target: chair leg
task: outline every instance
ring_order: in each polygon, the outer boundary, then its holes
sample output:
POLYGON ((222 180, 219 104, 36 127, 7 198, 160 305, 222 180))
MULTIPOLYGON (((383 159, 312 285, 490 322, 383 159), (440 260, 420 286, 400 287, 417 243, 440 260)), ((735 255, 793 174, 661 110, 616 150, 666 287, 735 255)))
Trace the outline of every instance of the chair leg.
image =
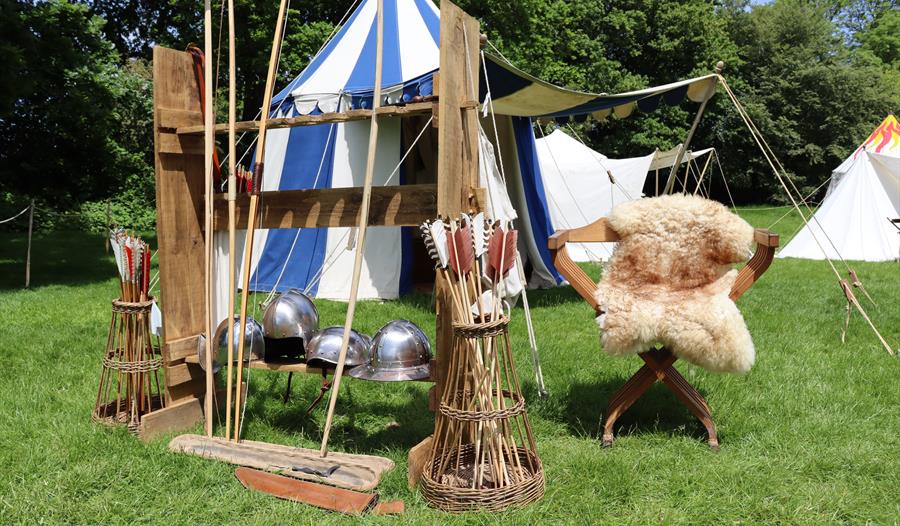
POLYGON ((639 354, 645 363, 614 395, 608 405, 602 438, 603 447, 608 447, 612 445, 614 437, 613 428, 617 419, 658 380, 663 382, 705 427, 708 435, 708 443, 713 450, 719 450, 717 433, 708 403, 705 399, 673 366, 677 359, 668 349, 656 349, 639 354))
POLYGON ((604 422, 604 428, 602 436, 602 446, 611 448, 614 438, 614 424, 619 417, 657 381, 656 373, 648 366, 644 364, 614 395, 608 405, 604 422))
POLYGON ((711 449, 718 451, 719 445, 716 428, 707 402, 703 396, 692 386, 686 380, 675 368, 670 365, 664 371, 664 376, 662 380, 683 404, 699 419, 706 429, 708 436, 708 442, 711 449))

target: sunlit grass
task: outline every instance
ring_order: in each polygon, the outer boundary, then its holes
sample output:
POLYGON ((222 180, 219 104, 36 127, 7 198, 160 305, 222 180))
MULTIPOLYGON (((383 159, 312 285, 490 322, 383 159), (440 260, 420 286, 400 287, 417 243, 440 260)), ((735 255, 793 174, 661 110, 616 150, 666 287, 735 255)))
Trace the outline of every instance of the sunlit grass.
MULTIPOLYGON (((768 273, 739 302, 756 344, 758 361, 746 376, 718 375, 681 363, 678 368, 710 401, 723 449, 713 454, 704 443, 702 426, 659 384, 623 417, 614 448, 601 449, 597 435, 606 400, 638 367, 639 359, 615 359, 602 354, 590 309, 569 288, 530 292, 545 377, 551 396, 543 402, 537 398, 521 307, 514 311, 512 333, 518 365, 547 476, 547 496, 528 508, 497 515, 445 515, 427 507, 418 492, 406 489, 406 452, 429 433, 433 418, 426 408, 427 383, 386 384, 351 380, 344 382, 332 439, 333 449, 385 455, 397 463, 378 489, 385 499, 404 499, 408 512, 399 518, 365 517, 372 523, 431 523, 496 522, 516 524, 601 523, 615 524, 682 523, 895 523, 900 512, 896 491, 900 481, 900 360, 888 356, 857 314, 853 316, 846 344, 839 343, 845 303, 830 269, 822 262, 777 259, 768 273)), ((99 237, 70 233, 39 236, 35 242, 31 290, 22 290, 24 243, 20 236, 0 235, 0 523, 147 524, 312 524, 355 520, 248 492, 234 479, 232 466, 166 452, 167 438, 144 445, 124 431, 91 424, 90 415, 98 382, 110 301, 116 295, 115 268, 99 237)), ((319 377, 295 378, 292 403, 282 405, 286 375, 253 371, 245 438, 306 446, 317 446, 325 416, 323 408, 304 418, 305 407, 318 392, 319 377)), ((868 306, 872 317, 895 347, 900 340, 900 263, 854 264, 879 307, 868 306)), ((364 302, 358 307, 356 328, 371 334, 390 319, 408 318, 434 336, 430 297, 420 295, 393 302, 364 302)), ((324 326, 343 323, 344 304, 318 301, 324 326)), ((741 214, 757 226, 768 226, 787 210, 741 210, 741 214)), ((789 215, 773 229, 789 235, 799 226, 798 218, 789 215)))

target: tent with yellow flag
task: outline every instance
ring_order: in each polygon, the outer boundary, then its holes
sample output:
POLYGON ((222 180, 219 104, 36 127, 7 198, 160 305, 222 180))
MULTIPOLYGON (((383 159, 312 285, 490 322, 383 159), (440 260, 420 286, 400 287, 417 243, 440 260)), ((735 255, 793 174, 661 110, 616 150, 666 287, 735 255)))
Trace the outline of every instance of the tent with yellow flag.
POLYGON ((900 217, 900 124, 894 115, 889 115, 855 151, 833 172, 831 184, 823 202, 807 225, 779 252, 779 257, 793 257, 811 259, 836 259, 874 261, 890 261, 900 257, 900 236, 890 220, 900 217))

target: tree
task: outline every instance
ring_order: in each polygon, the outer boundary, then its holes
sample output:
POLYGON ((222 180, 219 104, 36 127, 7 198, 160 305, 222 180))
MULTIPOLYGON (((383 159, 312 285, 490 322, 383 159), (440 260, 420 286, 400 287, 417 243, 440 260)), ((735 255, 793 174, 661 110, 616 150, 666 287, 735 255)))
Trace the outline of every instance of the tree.
POLYGON ((125 159, 132 154, 119 147, 117 140, 116 104, 122 99, 122 83, 127 81, 128 72, 118 68, 118 58, 113 47, 103 38, 103 19, 90 15, 86 7, 59 0, 38 3, 3 0, 3 15, 11 24, 11 31, 4 29, 1 48, 6 56, 12 56, 16 75, 4 75, 0 82, 4 103, 0 111, 0 188, 14 194, 45 198, 54 207, 67 208, 87 199, 108 195, 122 177, 121 168, 130 165, 125 159))
MULTIPOLYGON (((736 74, 740 79, 737 90, 752 117, 803 192, 811 191, 827 179, 832 169, 857 145, 898 101, 898 94, 877 63, 845 47, 842 37, 823 6, 799 0, 777 0, 771 4, 755 6, 752 10, 733 13, 729 31, 738 46, 742 64, 736 74)), ((784 196, 769 168, 733 114, 724 113, 713 117, 721 120, 715 126, 728 146, 722 154, 728 174, 738 178, 734 186, 742 200, 762 200, 784 196)))
POLYGON ((877 57, 880 61, 895 72, 900 71, 900 10, 891 10, 884 12, 864 31, 859 34, 858 39, 860 40, 862 49, 877 57))

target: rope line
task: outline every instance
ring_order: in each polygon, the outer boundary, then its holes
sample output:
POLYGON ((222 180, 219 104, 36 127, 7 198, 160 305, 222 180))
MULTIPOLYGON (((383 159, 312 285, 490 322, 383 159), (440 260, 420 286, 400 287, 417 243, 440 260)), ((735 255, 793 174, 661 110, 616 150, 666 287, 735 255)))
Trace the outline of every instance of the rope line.
MULTIPOLYGON (((546 387, 542 372, 541 364, 530 307, 527 295, 527 282, 524 272, 524 267, 520 252, 516 248, 516 262, 522 287, 521 293, 532 360, 539 396, 545 399, 550 395, 546 387)), ((484 50, 479 53, 485 73, 485 81, 487 92, 486 98, 489 112, 491 116, 496 146, 496 156, 499 160, 499 168, 502 184, 507 187, 502 154, 493 103, 485 59, 484 50)), ((481 133, 485 133, 479 118, 478 125, 481 133)), ((489 186, 491 183, 490 178, 486 178, 489 186)), ((491 192, 489 188, 488 194, 490 199, 491 192)), ((466 37, 466 44, 468 49, 468 41, 466 37)), ((494 47, 492 43, 488 40, 489 44, 494 47)))
MULTIPOLYGON (((804 224, 808 228, 813 239, 819 247, 839 283, 843 287, 843 279, 811 227, 809 229, 809 221, 789 188, 782 175, 783 167, 754 124, 752 120, 722 76, 718 74, 718 78, 751 134, 753 138, 779 182, 787 194, 794 208, 800 216, 804 224)), ((890 355, 895 355, 894 351, 883 337, 862 306, 851 293, 847 300, 855 306, 890 355)), ((812 216, 811 218, 819 227, 821 232, 829 242, 849 272, 853 272, 843 259, 828 235, 815 218, 808 204, 804 201, 804 205, 812 216)), ((802 195, 797 191, 798 197, 803 201, 802 195)), ((795 190, 797 186, 791 183, 795 190)))
POLYGON ((15 215, 7 219, 0 221, 0 224, 4 224, 13 220, 19 217, 29 210, 31 207, 30 203, 28 206, 27 206, 21 211, 15 215))
MULTIPOLYGON (((764 155, 768 163, 797 210, 806 226, 809 222, 783 179, 787 179, 810 215, 810 219, 816 224, 848 272, 852 270, 843 258, 839 251, 820 223, 807 203, 803 199, 801 194, 792 180, 786 176, 786 171, 747 112, 723 77, 719 75, 719 79, 738 111, 764 155), (785 172, 784 178, 781 172, 785 172)), ((815 234, 810 227, 810 232, 814 240, 822 251, 839 280, 840 275, 815 234)))

